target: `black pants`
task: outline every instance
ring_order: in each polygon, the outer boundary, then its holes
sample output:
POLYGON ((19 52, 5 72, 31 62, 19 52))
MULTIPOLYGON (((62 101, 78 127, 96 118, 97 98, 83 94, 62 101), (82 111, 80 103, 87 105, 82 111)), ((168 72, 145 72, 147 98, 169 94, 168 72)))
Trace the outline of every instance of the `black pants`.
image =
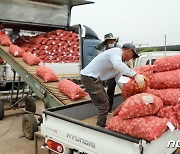
POLYGON ((109 109, 109 113, 112 109, 113 103, 114 95, 116 84, 115 78, 111 78, 113 79, 109 79, 107 82, 107 88, 108 86, 107 93, 109 98, 109 102, 110 106, 109 109))
POLYGON ((84 76, 82 74, 81 79, 81 81, 90 97, 91 97, 91 101, 97 106, 98 110, 97 121, 97 125, 101 127, 105 127, 106 122, 109 108, 109 103, 108 96, 105 91, 102 81, 98 81, 98 80, 92 77, 84 76))

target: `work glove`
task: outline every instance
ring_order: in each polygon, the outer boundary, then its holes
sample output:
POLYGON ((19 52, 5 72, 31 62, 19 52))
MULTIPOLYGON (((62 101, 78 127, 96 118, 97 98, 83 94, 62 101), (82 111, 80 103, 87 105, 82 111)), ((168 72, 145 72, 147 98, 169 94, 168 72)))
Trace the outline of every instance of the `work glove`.
POLYGON ((145 85, 145 80, 147 80, 147 78, 143 75, 137 73, 134 77, 135 81, 137 84, 138 88, 143 88, 145 85))

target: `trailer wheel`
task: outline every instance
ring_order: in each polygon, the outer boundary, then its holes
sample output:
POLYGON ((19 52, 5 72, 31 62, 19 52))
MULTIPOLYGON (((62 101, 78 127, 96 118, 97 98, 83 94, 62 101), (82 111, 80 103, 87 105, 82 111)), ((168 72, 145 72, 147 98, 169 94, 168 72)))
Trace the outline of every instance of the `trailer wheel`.
POLYGON ((32 140, 34 139, 34 133, 38 131, 38 125, 35 117, 33 117, 35 116, 31 114, 27 114, 23 117, 22 122, 22 127, 24 135, 27 139, 32 140))
POLYGON ((2 101, 0 101, 0 119, 1 121, 4 117, 4 105, 2 101))
POLYGON ((35 113, 36 111, 36 106, 35 99, 33 97, 29 96, 28 95, 25 99, 25 107, 26 111, 32 112, 35 113))

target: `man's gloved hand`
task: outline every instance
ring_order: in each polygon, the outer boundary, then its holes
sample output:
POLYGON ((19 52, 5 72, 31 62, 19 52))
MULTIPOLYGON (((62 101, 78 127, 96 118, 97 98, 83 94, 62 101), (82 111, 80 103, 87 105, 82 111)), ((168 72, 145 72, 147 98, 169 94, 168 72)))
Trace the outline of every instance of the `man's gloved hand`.
POLYGON ((145 80, 147 80, 147 78, 143 75, 137 73, 134 77, 135 80, 138 86, 138 88, 143 88, 145 85, 145 80))

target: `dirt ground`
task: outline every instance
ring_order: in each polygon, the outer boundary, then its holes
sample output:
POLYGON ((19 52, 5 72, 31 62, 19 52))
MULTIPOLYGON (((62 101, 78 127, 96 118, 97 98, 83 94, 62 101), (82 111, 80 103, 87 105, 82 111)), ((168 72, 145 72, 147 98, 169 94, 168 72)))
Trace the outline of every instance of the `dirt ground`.
MULTIPOLYGON (((35 152, 34 140, 31 141, 23 137, 22 125, 22 118, 24 115, 22 111, 21 110, 23 109, 19 109, 17 110, 13 110, 5 111, 5 115, 4 119, 0 121, 0 154, 34 154, 35 152)), ((36 101, 37 107, 37 113, 41 113, 44 107, 42 101, 36 101)), ((5 106, 9 105, 7 104, 9 103, 5 103, 5 106)))

